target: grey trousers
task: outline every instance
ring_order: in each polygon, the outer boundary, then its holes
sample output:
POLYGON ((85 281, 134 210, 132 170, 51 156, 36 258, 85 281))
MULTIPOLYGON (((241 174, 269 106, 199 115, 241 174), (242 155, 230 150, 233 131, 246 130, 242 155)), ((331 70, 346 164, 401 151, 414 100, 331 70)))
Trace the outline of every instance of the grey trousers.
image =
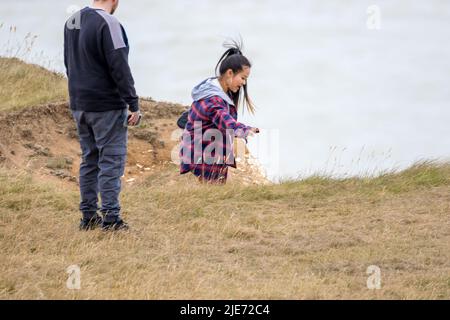
POLYGON ((80 165, 80 174, 79 178, 81 199, 80 204, 80 208, 84 218, 90 219, 95 215, 98 209, 98 195, 100 192, 101 200, 101 211, 105 221, 109 222, 114 221, 119 218, 121 209, 119 201, 119 196, 121 189, 121 177, 123 176, 125 167, 127 150, 127 128, 124 124, 127 117, 127 109, 121 109, 102 112, 89 112, 72 110, 72 114, 76 122, 82 153, 82 161, 80 165))

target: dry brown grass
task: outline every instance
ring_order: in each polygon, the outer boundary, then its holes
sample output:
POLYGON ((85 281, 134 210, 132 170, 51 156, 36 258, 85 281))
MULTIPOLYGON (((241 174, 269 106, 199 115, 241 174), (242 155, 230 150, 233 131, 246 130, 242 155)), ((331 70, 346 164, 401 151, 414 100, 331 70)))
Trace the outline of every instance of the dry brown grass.
POLYGON ((80 232, 76 228, 79 217, 77 212, 78 194, 76 186, 47 184, 22 175, 3 170, 0 179, 0 223, 1 253, 0 297, 4 299, 215 299, 432 299, 450 299, 450 165, 424 163, 398 174, 391 174, 380 178, 336 180, 317 178, 277 185, 245 187, 238 184, 230 184, 224 187, 202 186, 185 177, 176 182, 164 180, 177 168, 171 167, 139 184, 126 187, 122 196, 125 217, 133 230, 126 233, 80 232), (382 274, 382 290, 367 289, 367 268, 370 264, 380 266, 382 274), (81 290, 68 290, 66 268, 77 264, 81 269, 81 290))

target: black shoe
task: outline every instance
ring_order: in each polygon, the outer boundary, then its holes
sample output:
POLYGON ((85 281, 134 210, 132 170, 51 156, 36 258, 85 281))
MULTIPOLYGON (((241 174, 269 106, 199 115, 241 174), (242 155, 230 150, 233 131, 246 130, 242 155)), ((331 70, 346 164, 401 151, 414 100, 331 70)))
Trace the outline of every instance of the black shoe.
POLYGON ((97 215, 89 219, 85 218, 82 218, 80 221, 79 229, 82 231, 87 231, 92 230, 101 225, 102 225, 103 221, 101 217, 97 215))
POLYGON ((102 223, 102 230, 105 231, 114 231, 125 230, 129 230, 129 225, 121 219, 119 217, 118 219, 112 222, 108 222, 104 221, 102 223))

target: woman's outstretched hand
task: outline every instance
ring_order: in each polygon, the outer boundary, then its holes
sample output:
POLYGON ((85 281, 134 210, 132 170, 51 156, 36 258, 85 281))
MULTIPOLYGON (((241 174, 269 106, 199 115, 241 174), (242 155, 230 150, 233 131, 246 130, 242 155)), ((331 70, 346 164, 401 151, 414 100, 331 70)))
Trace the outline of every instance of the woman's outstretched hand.
POLYGON ((254 136, 255 134, 260 133, 260 132, 259 128, 251 128, 250 132, 250 136, 254 136))

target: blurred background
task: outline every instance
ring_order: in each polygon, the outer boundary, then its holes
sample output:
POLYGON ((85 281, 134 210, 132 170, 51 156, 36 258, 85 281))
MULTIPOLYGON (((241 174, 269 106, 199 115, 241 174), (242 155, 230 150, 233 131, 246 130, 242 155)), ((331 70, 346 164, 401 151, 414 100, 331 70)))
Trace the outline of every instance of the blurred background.
MULTIPOLYGON (((240 121, 262 129, 260 136, 250 141, 249 147, 272 180, 301 177, 319 173, 342 177, 357 175, 371 175, 386 171, 404 169, 420 159, 450 159, 450 1, 442 0, 419 1, 307 0, 178 0, 158 1, 122 0, 115 15, 126 29, 130 43, 130 62, 139 96, 191 105, 191 88, 208 76, 214 76, 214 68, 223 51, 222 44, 226 38, 242 36, 244 43, 244 53, 254 63, 248 89, 257 107, 256 115, 240 114, 240 121)), ((77 0, 21 0, 13 2, 0 1, 0 55, 15 56, 63 73, 63 26, 73 11, 91 5, 91 1, 77 0), (32 51, 26 50, 32 41, 32 51)))

